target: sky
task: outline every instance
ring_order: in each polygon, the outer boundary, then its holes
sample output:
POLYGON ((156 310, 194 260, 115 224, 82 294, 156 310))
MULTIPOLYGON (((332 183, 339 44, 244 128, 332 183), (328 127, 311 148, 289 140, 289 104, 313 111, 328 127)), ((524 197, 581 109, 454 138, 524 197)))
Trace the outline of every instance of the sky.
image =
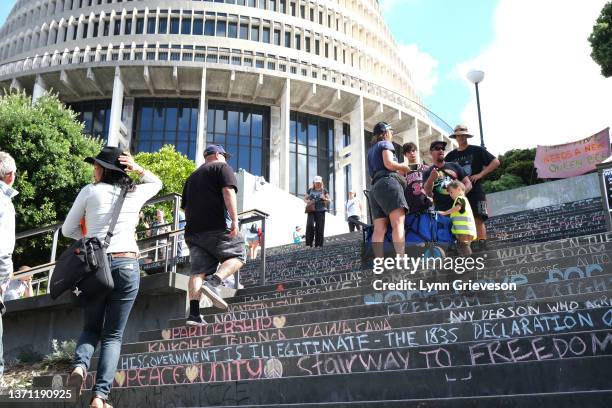
MULTIPOLYGON (((479 86, 484 138, 487 148, 497 155, 513 148, 523 148, 563 143, 584 138, 612 125, 612 110, 610 102, 612 94, 612 78, 605 79, 590 57, 591 50, 587 38, 606 0, 380 0, 386 20, 412 73, 413 80, 426 106, 452 126, 464 122, 475 136, 472 143, 479 144, 479 133, 474 86, 465 79, 465 74, 472 69, 485 71, 485 78, 479 86)), ((4 21, 15 0, 0 0, 0 25, 4 21)))

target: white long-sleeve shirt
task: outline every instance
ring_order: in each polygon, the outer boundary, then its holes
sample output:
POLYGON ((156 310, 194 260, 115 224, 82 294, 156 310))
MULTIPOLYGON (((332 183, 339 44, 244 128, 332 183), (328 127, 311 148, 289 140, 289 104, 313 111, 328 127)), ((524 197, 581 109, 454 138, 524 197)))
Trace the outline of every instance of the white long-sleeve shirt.
MULTIPOLYGON (((81 190, 67 216, 62 228, 63 235, 74 239, 84 238, 81 229, 80 221, 84 216, 87 237, 96 237, 102 241, 106 236, 112 216, 113 207, 121 192, 121 188, 105 183, 88 184, 81 190)), ((110 245, 107 251, 108 253, 123 252, 139 252, 135 237, 135 230, 139 220, 139 213, 145 202, 157 194, 162 187, 162 182, 158 177, 149 171, 145 171, 141 181, 132 192, 128 192, 114 230, 110 245)))
MULTIPOLYGON (((11 199, 18 194, 16 190, 10 187, 2 181, 0 181, 0 234, 2 238, 0 240, 0 287, 6 286, 9 282, 9 278, 13 271, 12 255, 15 245, 15 210, 11 199)), ((2 290, 0 289, 0 301, 1 299, 2 290)))

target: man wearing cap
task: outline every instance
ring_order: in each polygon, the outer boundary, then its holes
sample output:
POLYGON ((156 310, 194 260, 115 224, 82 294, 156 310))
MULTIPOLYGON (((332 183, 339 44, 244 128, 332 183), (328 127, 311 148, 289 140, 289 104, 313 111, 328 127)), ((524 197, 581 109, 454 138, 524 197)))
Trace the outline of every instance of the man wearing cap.
POLYGON ((484 177, 496 169, 500 164, 499 160, 484 148, 479 146, 469 145, 468 139, 474 137, 469 133, 466 125, 457 125, 454 130, 454 133, 448 137, 457 139, 459 147, 447 154, 446 161, 458 163, 462 168, 472 183, 472 189, 466 194, 474 213, 478 238, 476 249, 486 249, 486 239, 487 239, 485 222, 488 217, 486 195, 482 186, 481 181, 484 177))
POLYGON ((4 369, 4 365, 2 341, 3 328, 2 325, 2 315, 5 311, 4 302, 4 293, 10 280, 13 270, 12 254, 15 244, 15 211, 12 200, 18 193, 12 187, 15 181, 16 173, 16 166, 15 161, 8 153, 0 151, 0 233, 2 237, 0 241, 0 381, 2 380, 4 369))
POLYGON ((227 309, 228 305, 220 295, 219 287, 225 279, 238 271, 246 261, 246 254, 243 238, 239 232, 237 210, 237 182, 233 169, 225 162, 229 155, 221 145, 209 145, 204 152, 205 163, 192 173, 186 182, 183 192, 182 207, 185 211, 186 221, 185 241, 189 247, 191 262, 191 274, 189 283, 190 303, 190 312, 187 321, 187 325, 201 325, 206 323, 199 312, 199 304, 202 294, 206 295, 217 308, 227 309))
POLYGON ((443 141, 433 141, 430 146, 430 151, 432 162, 432 166, 427 169, 423 174, 423 179, 425 180, 424 187, 426 194, 434 199, 434 204, 436 211, 446 211, 453 207, 453 201, 448 192, 447 187, 450 182, 457 180, 462 181, 465 186, 465 191, 468 192, 472 187, 469 179, 462 168, 456 163, 445 161, 445 150, 447 143, 443 141))

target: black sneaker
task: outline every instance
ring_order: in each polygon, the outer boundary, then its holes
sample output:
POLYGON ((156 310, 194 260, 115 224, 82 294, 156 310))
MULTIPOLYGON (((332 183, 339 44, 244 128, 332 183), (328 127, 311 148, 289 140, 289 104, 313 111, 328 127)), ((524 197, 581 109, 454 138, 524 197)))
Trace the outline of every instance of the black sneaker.
POLYGON ((208 323, 203 319, 203 315, 193 316, 190 315, 187 319, 186 321, 186 325, 189 326, 200 326, 205 325, 208 323))

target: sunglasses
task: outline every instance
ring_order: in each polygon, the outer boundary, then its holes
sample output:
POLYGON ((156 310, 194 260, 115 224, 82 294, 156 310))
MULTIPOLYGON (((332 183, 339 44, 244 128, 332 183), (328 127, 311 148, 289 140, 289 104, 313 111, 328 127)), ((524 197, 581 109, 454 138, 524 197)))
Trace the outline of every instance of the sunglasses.
POLYGON ((434 147, 434 148, 430 150, 432 151, 444 151, 445 149, 445 147, 439 146, 438 147, 434 147))

